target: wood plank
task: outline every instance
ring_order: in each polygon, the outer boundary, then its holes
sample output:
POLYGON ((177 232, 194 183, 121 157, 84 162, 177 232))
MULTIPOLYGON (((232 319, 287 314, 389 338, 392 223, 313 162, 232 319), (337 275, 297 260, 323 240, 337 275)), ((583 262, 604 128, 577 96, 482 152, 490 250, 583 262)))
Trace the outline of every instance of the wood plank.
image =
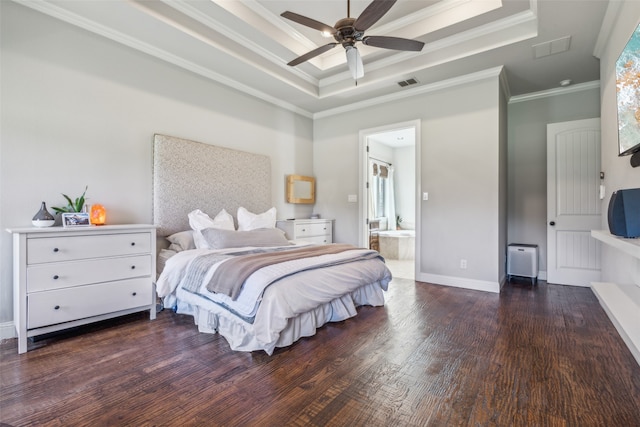
POLYGON ((137 425, 289 426, 558 425, 637 425, 640 412, 640 368, 589 288, 512 281, 496 294, 395 279, 390 286, 385 307, 361 307, 357 317, 320 328, 317 334, 272 354, 232 352, 222 336, 199 333, 191 318, 165 310, 153 322, 142 312, 61 333, 37 341, 29 352, 18 356, 16 339, 0 343, 0 422, 15 426, 38 425, 137 425))

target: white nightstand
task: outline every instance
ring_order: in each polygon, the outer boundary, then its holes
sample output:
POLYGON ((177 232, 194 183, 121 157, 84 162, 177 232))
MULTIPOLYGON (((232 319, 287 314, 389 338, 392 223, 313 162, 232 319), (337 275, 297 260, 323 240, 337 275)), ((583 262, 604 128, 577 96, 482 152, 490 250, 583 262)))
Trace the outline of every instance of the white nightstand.
POLYGON ((288 220, 281 220, 276 222, 276 226, 284 231, 288 240, 302 240, 315 243, 326 244, 333 242, 332 235, 332 226, 333 220, 325 219, 292 219, 288 220))
POLYGON ((154 281, 156 246, 156 228, 152 225, 106 225, 101 226, 66 228, 59 227, 41 228, 15 228, 6 230, 13 234, 14 320, 18 337, 18 353, 27 352, 27 338, 139 311, 150 310, 150 319, 156 319, 156 299, 154 281))

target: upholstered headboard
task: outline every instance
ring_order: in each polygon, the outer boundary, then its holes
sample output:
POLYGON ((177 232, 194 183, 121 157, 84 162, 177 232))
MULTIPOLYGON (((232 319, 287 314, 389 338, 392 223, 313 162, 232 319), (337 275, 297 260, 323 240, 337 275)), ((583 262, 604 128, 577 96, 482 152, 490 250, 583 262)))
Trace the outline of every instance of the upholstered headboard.
POLYGON ((267 156, 244 152, 174 137, 156 134, 154 138, 153 193, 153 219, 158 228, 158 236, 167 236, 176 232, 190 229, 187 214, 195 209, 199 209, 213 217, 223 208, 235 217, 238 207, 242 206, 252 212, 261 213, 272 207, 271 194, 271 161, 267 156))

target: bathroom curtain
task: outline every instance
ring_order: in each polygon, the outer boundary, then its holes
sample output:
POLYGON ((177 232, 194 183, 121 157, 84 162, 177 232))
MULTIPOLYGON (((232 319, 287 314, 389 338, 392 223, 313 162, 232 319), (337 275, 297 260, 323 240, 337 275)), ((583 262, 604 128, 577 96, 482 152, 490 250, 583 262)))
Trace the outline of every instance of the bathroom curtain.
POLYGON ((394 185, 394 170, 392 166, 388 164, 381 164, 371 161, 370 166, 371 175, 370 177, 369 194, 368 213, 370 219, 379 218, 387 218, 387 229, 395 229, 396 219, 394 185))
POLYGON ((388 168, 388 175, 386 179, 384 179, 385 190, 385 194, 386 198, 384 205, 385 209, 385 214, 384 216, 388 218, 388 229, 395 229, 396 223, 395 197, 394 190, 394 168, 389 165, 388 168))
POLYGON ((370 176, 368 190, 369 195, 368 200, 368 218, 371 220, 377 217, 376 209, 377 203, 378 173, 378 166, 375 162, 371 161, 369 163, 370 176))

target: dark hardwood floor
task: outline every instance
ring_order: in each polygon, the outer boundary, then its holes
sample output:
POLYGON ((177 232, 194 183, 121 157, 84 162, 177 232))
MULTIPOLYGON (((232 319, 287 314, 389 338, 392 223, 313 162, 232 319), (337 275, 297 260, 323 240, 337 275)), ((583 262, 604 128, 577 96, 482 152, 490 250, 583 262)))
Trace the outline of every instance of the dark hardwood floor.
POLYGON ((191 318, 164 311, 152 322, 142 313, 86 327, 30 344, 30 352, 18 356, 16 339, 0 344, 0 423, 16 426, 151 426, 308 426, 640 426, 640 368, 589 289, 523 282, 507 284, 500 295, 397 279, 391 284, 385 308, 360 307, 358 317, 322 327, 316 335, 273 354, 232 352, 222 337, 198 333, 191 318))

